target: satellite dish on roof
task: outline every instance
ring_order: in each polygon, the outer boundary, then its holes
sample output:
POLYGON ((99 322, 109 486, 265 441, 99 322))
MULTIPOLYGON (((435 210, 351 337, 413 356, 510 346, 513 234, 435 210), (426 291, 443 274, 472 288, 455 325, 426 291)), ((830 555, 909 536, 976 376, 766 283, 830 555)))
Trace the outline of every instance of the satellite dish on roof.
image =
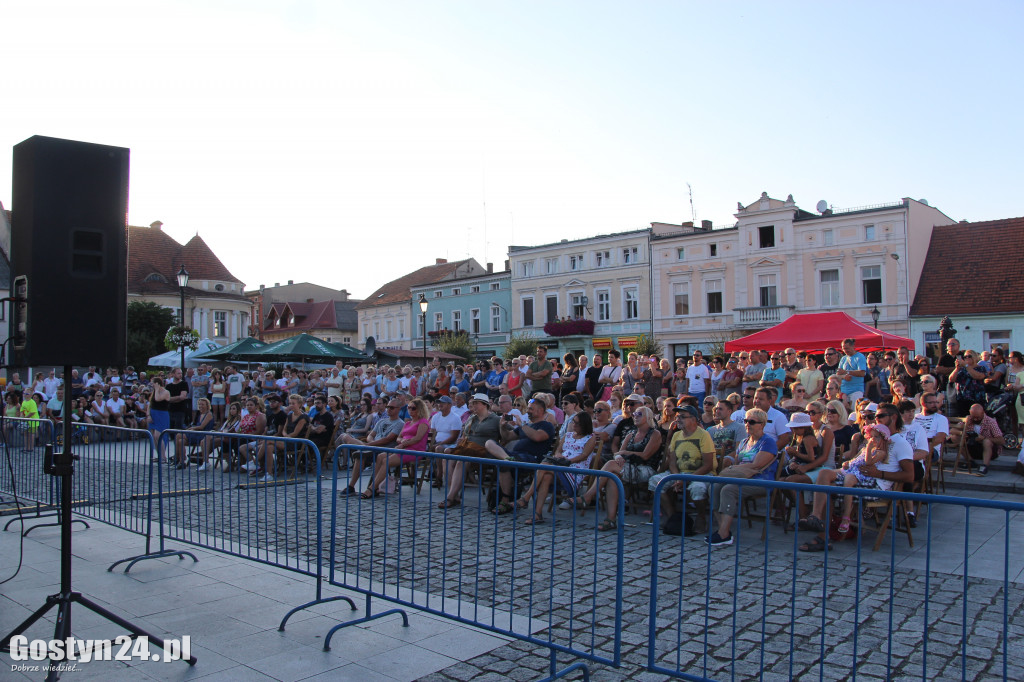
POLYGON ((930 206, 929 202, 924 198, 920 198, 918 202, 926 206, 930 206))
POLYGON ((828 204, 826 200, 820 200, 816 205, 816 210, 820 213, 824 213, 828 208, 828 204))
POLYGON ((370 356, 375 355, 376 348, 375 347, 375 340, 373 336, 368 336, 364 343, 364 347, 363 351, 365 355, 370 356))

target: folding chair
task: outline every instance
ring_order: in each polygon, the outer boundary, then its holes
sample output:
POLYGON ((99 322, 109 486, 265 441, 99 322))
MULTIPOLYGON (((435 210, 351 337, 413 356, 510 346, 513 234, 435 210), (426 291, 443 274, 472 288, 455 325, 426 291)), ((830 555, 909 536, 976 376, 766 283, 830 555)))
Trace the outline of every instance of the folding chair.
MULTIPOLYGON (((904 501, 888 499, 874 499, 864 498, 864 511, 870 511, 875 519, 878 535, 872 551, 877 551, 882 544, 891 522, 893 531, 906 534, 910 548, 914 546, 908 514, 907 506, 904 501), (894 514, 894 506, 900 508, 894 524, 892 523, 894 514), (878 514, 884 510, 884 516, 882 521, 879 525, 878 514)), ((904 487, 903 482, 896 482, 890 490, 894 492, 902 492, 904 487)))

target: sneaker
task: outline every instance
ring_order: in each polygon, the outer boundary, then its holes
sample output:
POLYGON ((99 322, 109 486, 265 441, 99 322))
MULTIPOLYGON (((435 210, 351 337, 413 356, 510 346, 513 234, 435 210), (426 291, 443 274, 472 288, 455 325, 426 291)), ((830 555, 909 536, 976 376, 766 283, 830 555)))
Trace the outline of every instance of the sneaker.
POLYGON ((558 505, 559 510, 569 510, 574 508, 574 505, 567 499, 558 505))
POLYGON ((907 512, 907 516, 908 524, 911 528, 917 528, 916 513, 912 512, 907 512))
POLYGON ((197 470, 199 472, 205 472, 207 469, 207 465, 208 464, 204 463, 198 467, 197 470))
POLYGON ((275 480, 273 476, 269 474, 265 474, 264 476, 258 479, 261 482, 272 482, 275 480))
POLYGON ((246 463, 240 466, 240 470, 243 471, 251 471, 256 467, 255 463, 251 462, 246 462, 246 463))
POLYGON ((733 538, 731 534, 726 538, 722 538, 716 530, 708 540, 708 544, 712 546, 729 545, 733 544, 733 538))
POLYGON ((988 466, 984 465, 982 465, 978 467, 977 471, 977 475, 980 476, 985 476, 988 472, 988 466))

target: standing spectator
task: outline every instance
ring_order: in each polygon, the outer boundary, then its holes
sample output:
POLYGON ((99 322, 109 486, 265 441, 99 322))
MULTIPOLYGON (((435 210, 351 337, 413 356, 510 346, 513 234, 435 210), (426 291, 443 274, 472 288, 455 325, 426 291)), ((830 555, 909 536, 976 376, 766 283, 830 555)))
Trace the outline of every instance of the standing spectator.
POLYGON ((960 342, 955 338, 951 338, 947 340, 946 351, 941 357, 934 371, 934 373, 939 380, 940 386, 940 390, 945 391, 948 385, 948 380, 955 367, 956 359, 961 356, 960 347, 960 342))
POLYGON ((798 374, 805 364, 799 359, 797 351, 791 347, 784 350, 783 357, 783 367, 786 371, 786 376, 785 383, 782 394, 783 399, 792 397, 792 384, 798 380, 798 374))
POLYGON ((805 357, 804 368, 798 372, 798 381, 804 388, 806 392, 806 398, 811 401, 817 400, 821 397, 825 384, 824 376, 821 371, 817 368, 817 359, 812 353, 807 353, 805 357))
POLYGON ((838 372, 839 368, 839 354, 834 347, 827 347, 824 353, 824 362, 819 368, 827 385, 828 380, 838 372))
POLYGON ((172 375, 172 382, 165 387, 169 394, 168 402, 169 423, 170 429, 184 429, 187 414, 189 410, 188 395, 189 388, 183 377, 182 368, 174 368, 172 375))
POLYGON ((941 447, 949 435, 949 420, 940 412, 941 400, 937 393, 924 393, 921 399, 921 412, 914 419, 914 423, 919 425, 923 428, 928 439, 929 445, 933 452, 933 458, 937 459, 941 457, 941 447))
POLYGON ((986 398, 984 381, 987 377, 987 373, 978 364, 979 356, 974 350, 966 350, 961 358, 956 359, 954 369, 949 378, 954 394, 951 409, 952 417, 965 417, 969 412, 971 405, 977 402, 985 402, 986 398))
POLYGON ((700 350, 693 352, 693 364, 687 367, 686 372, 686 376, 688 384, 688 393, 698 400, 698 404, 703 404, 704 398, 711 393, 711 373, 709 367, 704 363, 703 354, 700 350))
POLYGON ((553 369, 551 362, 547 358, 547 350, 546 346, 538 345, 536 359, 530 364, 525 378, 531 383, 531 395, 535 392, 550 392, 552 389, 552 380, 551 376, 553 369))
POLYGON ((851 405, 864 396, 865 382, 864 378, 867 371, 867 361, 864 355, 856 350, 856 342, 854 338, 847 338, 842 342, 843 356, 839 362, 839 367, 836 374, 842 381, 841 391, 848 397, 851 405))
POLYGON ((893 367, 890 376, 890 388, 896 380, 902 381, 904 385, 906 395, 912 396, 917 395, 920 391, 918 377, 920 367, 916 360, 910 358, 909 349, 905 346, 901 346, 897 351, 897 361, 893 367))
POLYGON ((209 398, 209 389, 210 377, 205 364, 201 364, 193 376, 190 382, 191 387, 192 407, 194 415, 193 423, 198 419, 198 400, 201 398, 209 398))
POLYGON ((743 369, 743 375, 742 392, 746 392, 747 386, 759 387, 766 366, 762 361, 759 351, 752 350, 747 354, 740 354, 740 360, 748 359, 748 363, 743 369))
POLYGON ((785 381, 786 375, 786 371, 782 364, 782 355, 780 351, 776 351, 771 354, 770 365, 763 371, 761 379, 759 383, 762 388, 773 388, 777 394, 781 395, 785 381))

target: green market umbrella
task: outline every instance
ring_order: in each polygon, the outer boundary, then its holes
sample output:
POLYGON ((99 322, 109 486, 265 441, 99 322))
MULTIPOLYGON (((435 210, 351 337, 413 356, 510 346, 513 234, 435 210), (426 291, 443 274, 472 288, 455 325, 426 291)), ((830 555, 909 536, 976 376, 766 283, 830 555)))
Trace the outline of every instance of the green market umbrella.
POLYGON ((339 360, 347 360, 366 361, 368 357, 357 350, 346 345, 328 342, 305 333, 293 337, 269 344, 257 350, 236 354, 239 359, 258 361, 280 361, 317 362, 339 360))
POLYGON ((265 347, 267 344, 251 337, 246 337, 238 341, 219 348, 211 352, 203 353, 194 359, 233 361, 243 359, 242 355, 252 351, 256 351, 265 347))

